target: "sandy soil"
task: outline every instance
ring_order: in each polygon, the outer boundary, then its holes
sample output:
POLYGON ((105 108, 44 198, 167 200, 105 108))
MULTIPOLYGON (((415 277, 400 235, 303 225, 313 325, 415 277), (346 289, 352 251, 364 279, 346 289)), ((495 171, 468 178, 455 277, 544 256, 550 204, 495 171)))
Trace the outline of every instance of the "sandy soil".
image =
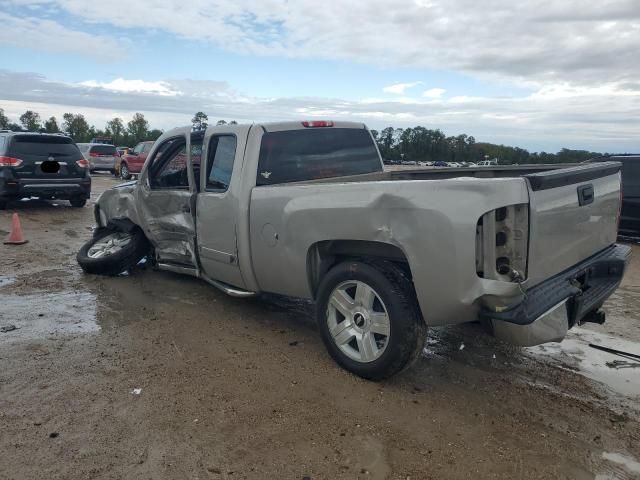
MULTIPOLYGON (((0 237, 8 234, 11 212, 19 211, 29 243, 22 246, 0 245, 0 326, 16 325, 17 329, 0 334, 0 479, 117 479, 121 478, 260 479, 379 479, 558 478, 575 479, 640 478, 640 369, 633 362, 588 348, 588 341, 640 353, 640 248, 623 286, 608 303, 609 320, 604 326, 579 328, 564 343, 528 349, 509 348, 487 337, 475 325, 431 331, 428 346, 415 368, 383 384, 364 381, 339 369, 325 352, 305 303, 275 298, 245 300, 230 298, 198 280, 142 268, 127 276, 108 278, 83 275, 75 261, 75 252, 90 235, 93 203, 76 210, 64 202, 31 201, 14 204, 9 211, 0 213, 0 237)), ((116 182, 105 174, 94 177, 94 196, 116 182)))

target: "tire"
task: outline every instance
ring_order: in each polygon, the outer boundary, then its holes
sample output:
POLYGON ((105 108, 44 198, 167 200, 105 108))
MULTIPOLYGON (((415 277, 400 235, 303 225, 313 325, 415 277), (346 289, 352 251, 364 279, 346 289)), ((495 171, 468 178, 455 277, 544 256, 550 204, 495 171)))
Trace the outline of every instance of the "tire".
POLYGON ((83 245, 77 255, 77 260, 81 267, 85 273, 107 275, 116 275, 132 268, 149 252, 150 245, 141 229, 137 228, 130 232, 125 232, 109 229, 105 229, 98 232, 93 238, 83 245), (111 252, 95 257, 95 251, 91 251, 92 247, 100 243, 101 240, 110 241, 106 238, 112 236, 116 237, 111 240, 112 244, 111 252), (121 244, 126 236, 130 237, 128 243, 121 244), (121 246, 113 248, 114 242, 118 243, 118 236, 121 246))
POLYGON ((69 201, 72 207, 77 208, 81 208, 85 206, 87 201, 87 199, 83 197, 78 197, 74 198, 71 198, 69 201))
POLYGON ((126 163, 122 163, 120 167, 120 175, 121 179, 125 180, 129 180, 131 177, 128 166, 126 163))
POLYGON ((423 350, 426 339, 427 329, 420 313, 412 282, 400 267, 390 261, 379 261, 368 263, 349 261, 336 265, 325 275, 319 287, 316 306, 316 318, 323 341, 330 355, 343 368, 363 378, 376 381, 391 377, 408 367, 415 361, 423 350), (341 307, 346 315, 337 309, 334 294, 343 296, 338 298, 350 300, 341 307), (364 298, 371 307, 357 305, 364 298), (362 286, 364 295, 359 297, 358 289, 362 286), (335 340, 332 331, 340 333, 335 340), (374 292, 372 297, 364 287, 374 292), (387 321, 383 321, 385 312, 387 321))
POLYGON ((0 200, 0 211, 2 210, 6 210, 7 206, 8 206, 8 202, 5 200, 0 200))

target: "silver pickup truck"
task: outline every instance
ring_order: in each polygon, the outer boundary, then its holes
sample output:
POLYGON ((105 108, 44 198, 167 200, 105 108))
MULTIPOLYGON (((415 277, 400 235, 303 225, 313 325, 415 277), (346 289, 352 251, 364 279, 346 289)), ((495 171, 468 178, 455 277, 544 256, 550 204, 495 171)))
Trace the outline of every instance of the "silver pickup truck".
POLYGON ((158 268, 199 277, 228 294, 244 298, 265 292, 314 300, 318 326, 329 353, 343 367, 369 380, 387 378, 411 364, 423 349, 428 327, 483 321, 497 337, 520 346, 561 340, 571 326, 587 321, 604 322, 601 305, 620 284, 631 249, 615 243, 620 207, 620 163, 612 162, 568 167, 533 166, 385 171, 376 144, 363 123, 311 121, 217 126, 196 132, 187 127, 169 131, 157 140, 137 181, 106 190, 95 204, 97 230, 77 255, 79 263, 87 273, 115 274, 130 268, 146 255, 158 268))

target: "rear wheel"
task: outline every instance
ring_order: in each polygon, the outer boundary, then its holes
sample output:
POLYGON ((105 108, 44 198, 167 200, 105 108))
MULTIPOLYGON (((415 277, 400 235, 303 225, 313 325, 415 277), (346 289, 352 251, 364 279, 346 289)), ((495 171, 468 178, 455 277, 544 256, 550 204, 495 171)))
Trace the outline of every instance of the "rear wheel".
POLYGON ((357 375, 370 380, 381 380, 398 373, 412 364, 422 351, 426 338, 426 326, 420 314, 412 283, 400 267, 391 262, 385 261, 366 263, 352 261, 339 264, 329 271, 321 283, 318 294, 316 317, 323 340, 330 354, 339 365, 357 375))
POLYGON ((82 208, 86 205, 87 199, 82 197, 76 197, 69 200, 69 201, 72 207, 78 208, 82 208))
POLYGON ((82 247, 77 255, 77 260, 84 272, 88 273, 108 275, 116 275, 135 266, 149 251, 150 246, 144 234, 140 229, 137 228, 130 232, 126 232, 106 229, 95 236, 82 247))
POLYGON ((131 178, 131 177, 128 166, 126 163, 122 163, 120 169, 120 175, 123 180, 127 180, 131 178))

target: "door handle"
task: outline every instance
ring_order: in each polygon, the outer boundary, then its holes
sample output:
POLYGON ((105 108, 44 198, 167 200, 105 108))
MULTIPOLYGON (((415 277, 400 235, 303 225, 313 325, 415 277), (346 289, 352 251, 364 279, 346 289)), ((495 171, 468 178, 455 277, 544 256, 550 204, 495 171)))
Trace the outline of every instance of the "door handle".
POLYGON ((594 199, 594 188, 592 184, 587 184, 589 185, 584 185, 577 188, 578 198, 579 202, 579 206, 587 205, 593 203, 594 199))

